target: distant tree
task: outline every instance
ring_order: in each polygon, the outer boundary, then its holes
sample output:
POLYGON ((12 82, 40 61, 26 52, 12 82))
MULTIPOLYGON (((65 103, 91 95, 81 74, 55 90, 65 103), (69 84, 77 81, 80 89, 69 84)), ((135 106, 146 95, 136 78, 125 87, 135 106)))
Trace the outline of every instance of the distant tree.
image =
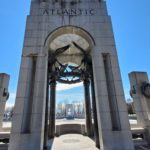
POLYGON ((135 111, 134 106, 132 101, 131 103, 127 103, 128 114, 135 114, 135 111))
POLYGON ((12 118, 14 111, 14 107, 12 107, 10 111, 10 117, 12 118))
POLYGON ((133 99, 128 98, 127 100, 126 98, 126 102, 130 104, 131 103, 133 102, 133 99))
POLYGON ((9 114, 10 120, 12 118, 14 110, 14 106, 8 106, 10 107, 6 107, 5 110, 5 114, 9 114))

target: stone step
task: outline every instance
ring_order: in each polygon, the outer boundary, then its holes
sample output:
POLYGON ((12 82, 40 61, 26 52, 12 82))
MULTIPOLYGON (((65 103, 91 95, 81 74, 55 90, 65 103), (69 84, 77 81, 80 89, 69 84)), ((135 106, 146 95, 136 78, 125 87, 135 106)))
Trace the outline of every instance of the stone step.
POLYGON ((134 148, 136 149, 134 150, 150 150, 150 146, 138 146, 134 148))
POLYGON ((133 142, 134 140, 134 145, 137 146, 147 146, 148 145, 147 141, 146 141, 143 139, 134 139, 133 142))
POLYGON ((146 132, 144 128, 132 128, 131 131, 134 143, 135 146, 139 146, 148 145, 148 143, 147 143, 145 134, 146 132))
POLYGON ((4 144, 0 143, 0 150, 8 150, 8 144, 4 144))
POLYGON ((150 150, 150 147, 148 146, 141 146, 139 147, 143 150, 150 150))
MULTIPOLYGON (((5 144, 9 143, 10 133, 11 132, 0 132, 0 142, 1 144, 0 145, 5 147, 5 144)), ((1 146, 0 149, 1 150, 1 146)))
POLYGON ((0 139, 3 139, 8 138, 9 140, 10 136, 10 132, 0 132, 0 139))
POLYGON ((85 125, 81 124, 63 124, 59 125, 56 125, 56 135, 59 136, 64 134, 75 133, 81 134, 85 134, 85 125))
POLYGON ((145 129, 143 128, 132 128, 131 130, 132 134, 145 134, 145 129))

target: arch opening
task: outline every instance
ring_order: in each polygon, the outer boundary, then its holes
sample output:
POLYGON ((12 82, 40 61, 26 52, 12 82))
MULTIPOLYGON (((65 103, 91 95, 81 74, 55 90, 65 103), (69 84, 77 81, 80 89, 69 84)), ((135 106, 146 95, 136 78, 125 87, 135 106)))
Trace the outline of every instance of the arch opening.
MULTIPOLYGON (((48 93, 50 90, 50 95, 47 100, 49 101, 50 110, 48 122, 48 135, 50 139, 54 139, 55 135, 60 135, 70 133, 77 133, 86 135, 90 137, 94 136, 93 122, 92 109, 95 110, 92 106, 93 104, 91 100, 91 90, 90 86, 94 86, 92 84, 93 77, 91 56, 90 54, 94 46, 94 41, 88 33, 80 28, 71 26, 62 27, 52 32, 47 39, 45 43, 48 50, 48 89, 49 87, 48 93), (71 85, 78 84, 82 84, 83 88, 84 101, 78 101, 80 104, 67 103, 64 107, 62 103, 62 114, 58 113, 57 108, 58 110, 57 99, 57 91, 56 93, 58 83, 71 85), (58 114, 62 119, 71 119, 75 121, 71 123, 61 122, 61 124, 56 124, 56 118, 58 114), (74 119, 82 119, 81 123, 74 119), (82 107, 82 110, 79 111, 79 107, 82 107), (82 106, 81 105, 82 102, 82 106)), ((73 96, 69 98, 73 100, 73 96)))
POLYGON ((84 80, 85 76, 87 77, 90 76, 89 71, 90 73, 91 58, 90 53, 93 47, 94 42, 90 35, 87 32, 80 28, 71 26, 66 26, 58 29, 52 32, 47 39, 47 44, 49 51, 49 61, 48 59, 49 72, 54 72, 50 75, 55 76, 56 80, 60 82, 65 83, 71 84, 80 82, 84 80), (71 81, 66 77, 73 77, 71 81), (62 79, 67 78, 67 81, 62 79), (79 78, 75 80, 72 80, 76 78, 79 78), (72 64, 76 64, 77 65, 72 65, 72 64))

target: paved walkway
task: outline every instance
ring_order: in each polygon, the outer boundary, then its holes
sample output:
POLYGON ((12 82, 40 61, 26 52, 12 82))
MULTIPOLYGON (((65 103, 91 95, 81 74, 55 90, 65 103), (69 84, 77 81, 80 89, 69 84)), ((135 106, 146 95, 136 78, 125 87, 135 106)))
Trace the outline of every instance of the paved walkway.
POLYGON ((135 150, 150 150, 150 147, 148 146, 139 146, 135 147, 135 150))
POLYGON ((98 150, 95 146, 95 145, 94 141, 89 138, 86 136, 85 136, 78 134, 66 134, 59 137, 56 137, 53 141, 49 141, 49 150, 61 150, 59 149, 64 150, 98 150), (50 146, 51 145, 53 146, 50 146))
MULTIPOLYGON (((81 124, 85 124, 85 119, 76 119, 72 120, 62 119, 56 119, 56 125, 65 124, 76 124, 74 123, 78 124, 76 123, 81 124)), ((10 121, 6 122, 3 122, 3 127, 6 128, 11 128, 11 124, 12 125, 10 121)), ((130 124, 137 124, 137 120, 131 119, 129 120, 130 124)))

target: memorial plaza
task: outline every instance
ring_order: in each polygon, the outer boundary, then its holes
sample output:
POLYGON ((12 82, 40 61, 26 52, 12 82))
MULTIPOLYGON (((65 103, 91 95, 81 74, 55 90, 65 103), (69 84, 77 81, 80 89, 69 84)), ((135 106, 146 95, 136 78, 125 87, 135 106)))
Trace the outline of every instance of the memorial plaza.
POLYGON ((9 98, 9 83, 11 76, 7 73, 0 73, 0 150, 150 150, 150 85, 147 72, 143 71, 134 70, 128 73, 130 85, 130 96, 132 100, 132 104, 126 104, 119 62, 118 52, 116 47, 115 36, 113 30, 111 17, 107 8, 107 0, 31 0, 30 12, 27 17, 21 58, 19 76, 14 108, 6 112, 5 107, 6 103, 9 98), (57 96, 58 92, 57 88, 59 85, 76 87, 78 85, 83 88, 82 92, 82 100, 75 98, 78 93, 72 95, 68 98, 70 102, 58 102, 59 98, 57 96))

